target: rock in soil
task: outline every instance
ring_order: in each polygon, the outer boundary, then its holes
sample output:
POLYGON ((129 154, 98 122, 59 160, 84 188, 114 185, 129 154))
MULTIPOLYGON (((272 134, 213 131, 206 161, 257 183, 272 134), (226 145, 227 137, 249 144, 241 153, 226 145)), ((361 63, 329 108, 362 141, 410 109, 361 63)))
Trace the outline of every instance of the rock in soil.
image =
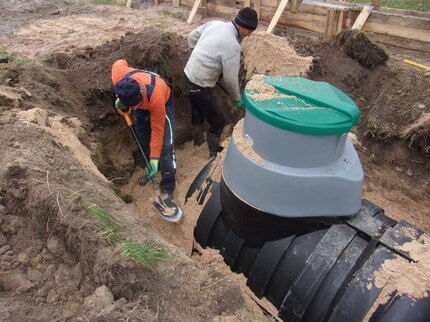
POLYGON ((0 233, 0 246, 3 246, 7 244, 7 238, 1 231, 0 233))
POLYGON ((26 253, 23 252, 21 253, 17 256, 17 261, 22 264, 25 265, 27 265, 28 264, 30 259, 26 253))
POLYGON ((4 106, 13 107, 18 107, 21 99, 21 95, 19 93, 18 94, 14 88, 4 86, 0 86, 0 105, 4 106))
POLYGON ((44 280, 49 278, 54 274, 55 270, 55 266, 56 265, 52 264, 50 265, 49 265, 43 274, 43 276, 42 276, 44 280))
POLYGON ((0 273, 0 288, 6 291, 10 291, 15 290, 24 293, 31 289, 34 285, 27 277, 25 274, 18 270, 14 271, 13 271, 2 273, 0 273))
POLYGON ((111 304, 113 302, 114 298, 110 290, 107 286, 103 285, 98 288, 97 288, 93 294, 86 298, 85 299, 85 304, 90 308, 91 308, 96 311, 100 310, 111 304))
POLYGON ((48 293, 47 295, 46 302, 49 303, 53 303, 59 300, 60 296, 60 295, 55 289, 51 289, 48 293))
POLYGON ((57 256, 61 256, 63 253, 65 249, 65 246, 62 240, 56 236, 51 236, 47 241, 47 248, 51 251, 53 255, 57 256))
POLYGON ((5 253, 12 247, 9 245, 4 245, 6 246, 2 246, 0 249, 0 255, 5 253))
POLYGON ((43 274, 39 271, 35 269, 29 268, 27 272, 27 276, 30 281, 35 283, 39 283, 42 280, 43 274))

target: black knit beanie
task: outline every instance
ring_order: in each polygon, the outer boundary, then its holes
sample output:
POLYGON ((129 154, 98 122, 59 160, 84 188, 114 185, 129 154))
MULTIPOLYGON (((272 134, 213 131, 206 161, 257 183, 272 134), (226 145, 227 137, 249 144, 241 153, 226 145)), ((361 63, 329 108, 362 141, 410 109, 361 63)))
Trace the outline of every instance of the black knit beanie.
POLYGON ((241 9, 237 15, 234 21, 236 24, 242 27, 252 31, 256 29, 258 24, 258 16, 255 10, 251 8, 247 7, 242 9, 241 9))

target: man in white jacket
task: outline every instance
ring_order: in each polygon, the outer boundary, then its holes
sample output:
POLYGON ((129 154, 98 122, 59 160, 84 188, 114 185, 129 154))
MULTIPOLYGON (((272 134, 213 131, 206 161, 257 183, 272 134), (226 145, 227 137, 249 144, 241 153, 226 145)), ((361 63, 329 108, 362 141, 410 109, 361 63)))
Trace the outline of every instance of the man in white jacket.
POLYGON ((203 123, 206 119, 210 125, 207 134, 207 140, 210 156, 215 156, 220 150, 220 137, 226 122, 225 115, 218 105, 212 91, 222 73, 225 86, 233 101, 233 106, 242 107, 242 103, 238 77, 240 68, 240 56, 241 52, 240 41, 251 34, 257 28, 258 18, 256 11, 250 8, 242 8, 233 22, 212 21, 199 27, 191 32, 188 37, 189 46, 193 50, 184 70, 184 83, 189 93, 192 112, 192 133, 195 145, 200 145, 204 142, 203 135, 203 123))

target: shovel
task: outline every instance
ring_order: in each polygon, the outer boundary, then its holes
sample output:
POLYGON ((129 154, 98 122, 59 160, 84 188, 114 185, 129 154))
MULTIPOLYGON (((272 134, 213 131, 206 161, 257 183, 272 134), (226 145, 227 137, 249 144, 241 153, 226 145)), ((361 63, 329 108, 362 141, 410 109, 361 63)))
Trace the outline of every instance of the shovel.
MULTIPOLYGON (((152 177, 151 179, 154 189, 157 193, 156 201, 152 202, 153 205, 162 216, 162 218, 168 221, 173 222, 179 222, 183 216, 183 212, 177 204, 173 200, 169 195, 165 193, 161 193, 156 184, 154 179, 152 177)), ((136 143, 137 144, 146 164, 149 171, 151 168, 148 160, 139 141, 133 126, 132 120, 130 116, 131 114, 131 110, 130 108, 125 112, 119 108, 116 108, 118 113, 123 116, 129 128, 132 133, 136 143)))

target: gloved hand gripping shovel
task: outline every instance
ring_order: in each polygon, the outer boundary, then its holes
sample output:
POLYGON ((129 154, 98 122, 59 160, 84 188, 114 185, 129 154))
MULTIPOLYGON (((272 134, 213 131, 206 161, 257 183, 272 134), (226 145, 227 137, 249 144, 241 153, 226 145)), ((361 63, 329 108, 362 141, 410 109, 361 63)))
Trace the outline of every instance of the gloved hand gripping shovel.
MULTIPOLYGON (((164 219, 171 222, 178 222, 181 220, 183 213, 179 206, 178 206, 168 194, 162 194, 158 188, 153 177, 151 179, 154 189, 158 194, 155 201, 152 202, 153 206, 159 211, 164 219)), ((119 108, 116 108, 119 114, 123 116, 129 128, 132 133, 136 143, 145 161, 146 165, 149 171, 151 168, 149 162, 138 139, 135 131, 133 125, 130 115, 131 115, 131 109, 129 109, 125 112, 119 108)))

